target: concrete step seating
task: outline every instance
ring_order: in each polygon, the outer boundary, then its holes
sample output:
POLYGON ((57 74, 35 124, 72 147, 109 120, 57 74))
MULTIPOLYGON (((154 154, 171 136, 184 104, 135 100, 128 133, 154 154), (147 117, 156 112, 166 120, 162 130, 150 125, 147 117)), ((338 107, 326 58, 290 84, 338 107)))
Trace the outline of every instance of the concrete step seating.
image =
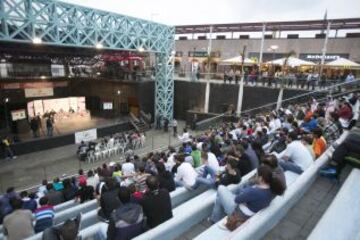
MULTIPOLYGON (((318 176, 318 172, 328 161, 331 157, 334 149, 331 147, 326 150, 308 169, 294 180, 294 176, 290 177, 288 172, 285 172, 286 176, 292 183, 285 192, 283 196, 279 196, 274 199, 268 208, 261 211, 247 221, 238 228, 232 232, 223 229, 219 226, 222 220, 215 224, 199 235, 194 239, 197 240, 209 239, 210 235, 212 239, 261 239, 287 214, 288 210, 294 206, 311 186, 317 177, 318 176)), ((348 133, 346 131, 337 141, 337 143, 341 143, 348 133)))
MULTIPOLYGON (((153 239, 160 240, 173 239, 179 236, 193 226, 208 216, 209 216, 212 210, 216 195, 216 189, 211 189, 184 203, 178 207, 173 210, 173 218, 154 228, 146 232, 135 238, 137 240, 148 240, 153 239)), ((256 170, 252 171, 243 177, 241 183, 234 185, 235 184, 227 186, 230 190, 234 190, 238 185, 242 185, 248 182, 248 180, 256 174, 256 170)))
MULTIPOLYGON (((203 218, 211 212, 216 195, 216 190, 210 189, 204 192, 204 187, 202 186, 186 195, 181 192, 188 191, 183 188, 177 189, 178 193, 173 197, 171 193, 173 207, 177 207, 173 211, 173 218, 153 229, 144 233, 136 238, 134 239, 170 239, 174 238, 174 235, 178 236, 180 235, 194 224, 194 221, 200 222, 203 218), (180 222, 185 224, 189 227, 182 226, 181 228, 177 227, 180 222), (189 209, 194 209, 194 203, 197 211, 189 211, 189 209), (185 200, 190 194, 193 196, 185 200), (191 221, 187 219, 191 217, 191 221), (203 193, 199 195, 202 191, 203 193)), ((99 237, 100 225, 93 221, 92 222, 93 216, 87 216, 92 214, 88 212, 83 218, 82 224, 84 231, 88 234, 92 233, 99 237), (85 229, 84 228, 89 226, 91 227, 85 229)), ((247 183, 248 180, 256 174, 256 169, 242 178, 240 185, 247 183)), ((229 189, 235 189, 237 185, 229 185, 229 189)), ((270 143, 263 146, 265 150, 270 146, 270 143)))
POLYGON ((313 230, 307 240, 328 239, 336 240, 349 239, 347 240, 356 239, 360 239, 360 232, 359 228, 360 218, 360 199, 359 195, 360 183, 360 169, 353 169, 334 199, 331 204, 313 230))
MULTIPOLYGON (((219 227, 219 224, 226 220, 225 216, 222 220, 217 223, 216 223, 209 228, 197 237, 195 238, 198 240, 209 239, 210 235, 213 239, 223 239, 227 237, 231 232, 227 230, 223 229, 219 227)), ((256 214, 256 215, 242 225, 245 227, 245 225, 248 225, 250 221, 255 221, 252 219, 258 218, 262 218, 264 214, 263 214, 267 209, 271 208, 275 205, 279 205, 278 203, 278 199, 280 198, 284 198, 284 196, 280 196, 273 200, 268 208, 265 209, 256 214)), ((300 175, 287 171, 286 170, 285 175, 287 186, 288 188, 295 182, 300 175)))
MULTIPOLYGON (((54 221, 54 225, 60 224, 66 220, 71 218, 75 218, 79 213, 83 214, 82 218, 81 229, 89 227, 99 222, 97 215, 98 207, 97 200, 91 200, 91 201, 69 208, 63 211, 56 214, 54 221)), ((201 187, 195 191, 189 191, 183 187, 179 187, 174 191, 170 193, 172 203, 172 207, 175 208, 181 204, 205 191, 206 189, 205 187, 201 187)), ((42 233, 39 233, 28 239, 34 240, 42 238, 42 233)))

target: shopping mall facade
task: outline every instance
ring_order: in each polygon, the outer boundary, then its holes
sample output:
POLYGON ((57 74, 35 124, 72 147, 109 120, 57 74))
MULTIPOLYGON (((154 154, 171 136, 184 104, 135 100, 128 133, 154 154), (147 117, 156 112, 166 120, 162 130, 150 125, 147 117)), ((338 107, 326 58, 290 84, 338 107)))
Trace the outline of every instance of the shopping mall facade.
POLYGON ((210 30, 212 31, 211 38, 211 61, 216 65, 219 61, 237 56, 243 51, 243 47, 246 46, 246 57, 259 60, 261 50, 262 38, 264 34, 262 63, 270 60, 283 57, 292 50, 296 56, 304 60, 320 63, 326 37, 327 22, 331 22, 328 40, 326 50, 325 62, 334 60, 339 57, 346 58, 356 62, 360 62, 360 19, 341 19, 285 22, 253 23, 202 25, 176 26, 176 31, 177 35, 176 42, 176 54, 175 63, 177 68, 181 68, 189 71, 192 61, 197 60, 199 63, 206 62, 209 43, 210 30), (307 36, 306 38, 300 35, 305 32, 313 33, 312 37, 307 36), (257 39, 251 36, 257 33, 257 39), (341 35, 337 32, 344 32, 348 32, 341 35), (271 48, 276 45, 276 49, 271 48))

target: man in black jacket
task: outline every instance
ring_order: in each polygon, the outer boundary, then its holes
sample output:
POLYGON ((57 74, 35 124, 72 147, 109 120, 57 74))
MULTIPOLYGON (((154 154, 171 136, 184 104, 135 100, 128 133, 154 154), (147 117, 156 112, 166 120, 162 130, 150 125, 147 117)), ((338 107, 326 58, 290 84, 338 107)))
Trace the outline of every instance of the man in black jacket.
POLYGON ((345 159, 346 155, 353 154, 360 155, 360 122, 358 122, 356 126, 350 131, 348 135, 345 139, 340 145, 336 147, 329 165, 320 171, 321 174, 326 176, 330 176, 336 177, 338 178, 342 169, 345 165, 346 164, 345 159))
POLYGON ((100 200, 100 204, 101 208, 98 213, 98 216, 104 219, 104 220, 108 220, 112 211, 120 207, 122 203, 121 202, 118 197, 118 194, 119 190, 113 178, 108 178, 104 181, 106 182, 102 189, 100 200))
POLYGON ((147 225, 149 228, 153 228, 164 222, 169 219, 173 216, 170 196, 168 191, 164 189, 159 189, 159 183, 158 179, 154 176, 150 176, 146 179, 146 183, 148 190, 140 201, 141 206, 142 205, 144 213, 147 218, 147 225))
POLYGON ((108 225, 107 238, 109 240, 129 240, 139 235, 143 232, 143 223, 144 219, 142 207, 138 204, 130 202, 131 196, 130 190, 125 187, 120 187, 118 196, 119 200, 124 204, 111 213, 109 227, 108 225))

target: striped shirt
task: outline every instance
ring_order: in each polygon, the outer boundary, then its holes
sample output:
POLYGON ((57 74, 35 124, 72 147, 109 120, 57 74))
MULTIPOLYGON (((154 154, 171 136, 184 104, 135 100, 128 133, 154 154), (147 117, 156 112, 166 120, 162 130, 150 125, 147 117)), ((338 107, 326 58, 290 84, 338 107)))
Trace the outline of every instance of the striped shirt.
POLYGON ((34 214, 36 221, 35 228, 35 232, 40 232, 53 225, 53 219, 55 215, 54 209, 53 206, 49 205, 45 205, 35 210, 34 214))

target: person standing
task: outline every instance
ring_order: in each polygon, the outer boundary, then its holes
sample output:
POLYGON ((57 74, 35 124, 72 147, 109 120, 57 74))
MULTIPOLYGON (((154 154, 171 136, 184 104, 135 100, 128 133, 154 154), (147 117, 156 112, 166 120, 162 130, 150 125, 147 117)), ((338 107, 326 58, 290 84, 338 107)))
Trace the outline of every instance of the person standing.
POLYGON ((164 131, 167 132, 168 132, 169 121, 166 117, 164 120, 164 131))
POLYGON ((161 129, 161 122, 162 118, 161 115, 157 115, 156 120, 156 129, 161 129))
POLYGON ((11 147, 11 141, 7 135, 2 141, 2 144, 4 148, 5 157, 7 160, 14 159, 17 157, 15 156, 11 147))
POLYGON ((177 135, 177 126, 178 124, 176 119, 174 118, 172 122, 173 132, 173 136, 176 137, 177 135))
POLYGON ((33 135, 34 139, 35 138, 39 137, 39 128, 38 121, 35 117, 31 119, 30 123, 30 127, 32 131, 33 135))
POLYGON ((47 132, 47 136, 50 137, 54 136, 53 135, 53 121, 52 123, 51 117, 48 117, 46 121, 47 132))

